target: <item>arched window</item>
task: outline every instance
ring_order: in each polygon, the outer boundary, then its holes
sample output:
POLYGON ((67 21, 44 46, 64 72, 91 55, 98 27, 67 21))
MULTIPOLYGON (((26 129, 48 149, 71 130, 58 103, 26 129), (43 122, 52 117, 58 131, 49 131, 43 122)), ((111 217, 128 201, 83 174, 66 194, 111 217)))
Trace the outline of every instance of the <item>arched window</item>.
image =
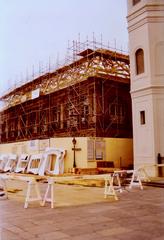
POLYGON ((136 73, 137 75, 143 73, 144 71, 144 53, 143 48, 142 50, 141 48, 137 50, 135 54, 136 66, 136 73))

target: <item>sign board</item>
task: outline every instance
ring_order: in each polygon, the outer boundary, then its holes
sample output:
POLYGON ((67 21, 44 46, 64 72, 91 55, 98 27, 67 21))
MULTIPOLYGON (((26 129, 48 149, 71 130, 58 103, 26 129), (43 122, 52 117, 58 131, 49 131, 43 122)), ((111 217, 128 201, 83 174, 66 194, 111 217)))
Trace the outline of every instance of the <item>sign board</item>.
POLYGON ((38 150, 39 140, 32 140, 29 142, 29 146, 30 150, 38 150))
POLYGON ((38 98, 40 93, 40 89, 39 88, 32 91, 32 99, 38 98))

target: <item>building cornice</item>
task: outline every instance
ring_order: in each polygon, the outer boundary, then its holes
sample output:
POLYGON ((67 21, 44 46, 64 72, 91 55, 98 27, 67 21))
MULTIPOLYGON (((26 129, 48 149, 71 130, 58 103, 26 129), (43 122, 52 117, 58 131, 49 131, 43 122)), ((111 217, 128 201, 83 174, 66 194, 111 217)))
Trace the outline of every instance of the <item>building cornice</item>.
POLYGON ((129 33, 139 28, 148 23, 159 23, 164 22, 164 17, 160 17, 156 16, 157 17, 146 17, 140 20, 132 25, 128 27, 128 31, 129 33))
POLYGON ((130 32, 143 25, 149 23, 153 23, 164 22, 164 4, 156 4, 150 5, 146 4, 132 13, 128 15, 127 19, 128 21, 128 31, 130 32))
POLYGON ((148 86, 150 87, 141 88, 143 89, 139 88, 141 89, 131 90, 130 92, 132 97, 137 97, 145 95, 156 94, 162 94, 163 96, 164 92, 164 86, 148 86))

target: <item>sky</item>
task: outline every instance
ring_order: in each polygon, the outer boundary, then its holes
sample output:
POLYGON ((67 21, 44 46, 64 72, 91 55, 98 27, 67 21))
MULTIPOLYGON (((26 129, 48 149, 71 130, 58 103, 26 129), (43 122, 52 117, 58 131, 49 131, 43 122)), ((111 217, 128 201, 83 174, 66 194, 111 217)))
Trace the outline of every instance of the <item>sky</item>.
POLYGON ((74 41, 86 41, 86 39, 102 42, 106 45, 127 51, 128 47, 128 37, 126 17, 127 11, 126 0, 0 0, 0 7, 1 11, 0 20, 0 95, 3 95, 13 88, 26 81, 36 74, 42 72, 48 66, 52 66, 51 67, 65 59, 68 47, 72 45, 74 41))

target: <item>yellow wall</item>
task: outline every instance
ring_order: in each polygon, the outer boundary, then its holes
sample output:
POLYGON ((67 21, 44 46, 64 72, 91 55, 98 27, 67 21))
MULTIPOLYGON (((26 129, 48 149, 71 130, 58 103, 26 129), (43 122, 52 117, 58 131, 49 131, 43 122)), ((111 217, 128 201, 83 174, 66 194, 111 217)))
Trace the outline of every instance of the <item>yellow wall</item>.
MULTIPOLYGON (((72 148, 73 148, 72 140, 73 138, 71 137, 69 138, 51 138, 50 141, 50 146, 52 147, 56 147, 63 148, 67 151, 65 159, 65 170, 68 171, 68 169, 73 167, 73 161, 74 157, 72 148)), ((76 141, 77 141, 76 145, 76 148, 81 148, 81 150, 80 151, 76 151, 75 154, 76 162, 76 166, 80 168, 87 168, 87 138, 83 137, 78 138, 77 136, 76 141)))
MULTIPOLYGON (((25 141, 23 142, 10 143, 4 144, 0 144, 0 153, 13 153, 18 154, 18 155, 22 153, 26 153, 33 154, 38 152, 38 150, 34 148, 32 148, 34 149, 30 148, 29 143, 29 141, 25 141)), ((38 141, 37 139, 36 141, 38 141)))
MULTIPOLYGON (((43 152, 46 147, 53 147, 62 148, 67 151, 65 159, 65 171, 68 172, 73 166, 73 161, 74 157, 72 147, 73 149, 72 139, 74 138, 70 137, 64 138, 54 138, 42 140, 37 140, 20 142, 4 144, 0 144, 0 153, 14 153, 18 154, 25 153, 32 154, 36 153, 43 152)), ((103 138, 106 147, 105 158, 104 160, 109 161, 114 161, 114 167, 126 167, 133 163, 133 158, 132 139, 107 138, 103 138), (121 159, 121 165, 119 164, 121 159)), ((76 137, 77 144, 76 142, 76 148, 81 148, 81 150, 76 152, 76 166, 80 168, 92 168, 96 167, 96 161, 87 161, 87 145, 88 137, 76 137)))
POLYGON ((123 167, 127 167, 132 164, 133 164, 133 143, 132 139, 118 138, 105 138, 106 144, 106 161, 114 161, 114 165, 116 168, 123 167))

